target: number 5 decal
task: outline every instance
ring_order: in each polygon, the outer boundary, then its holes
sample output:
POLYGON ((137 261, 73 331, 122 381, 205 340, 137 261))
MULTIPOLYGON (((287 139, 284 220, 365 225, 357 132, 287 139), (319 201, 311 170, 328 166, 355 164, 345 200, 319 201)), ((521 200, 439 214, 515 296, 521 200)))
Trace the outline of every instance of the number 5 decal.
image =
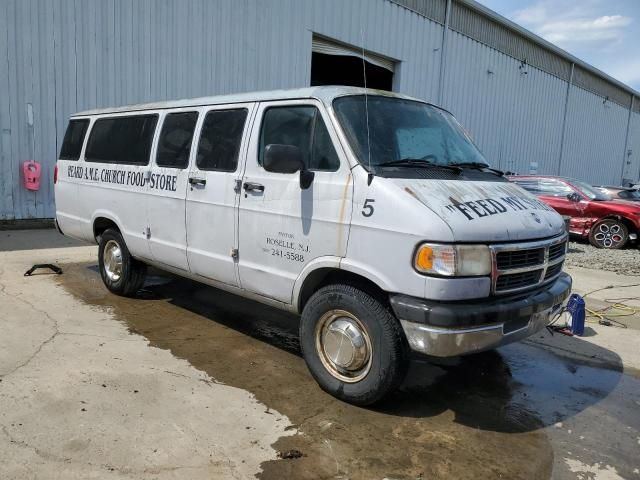
POLYGON ((376 201, 373 199, 365 199, 365 201, 363 207, 362 212, 361 212, 364 217, 371 217, 374 212, 374 208, 372 204, 376 201))

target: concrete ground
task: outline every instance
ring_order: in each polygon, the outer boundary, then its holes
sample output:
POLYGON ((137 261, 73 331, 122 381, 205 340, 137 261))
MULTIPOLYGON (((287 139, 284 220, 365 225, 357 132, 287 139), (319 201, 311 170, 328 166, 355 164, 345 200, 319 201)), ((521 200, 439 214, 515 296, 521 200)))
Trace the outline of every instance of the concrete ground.
MULTIPOLYGON (((437 363, 415 360, 403 387, 378 407, 365 409, 344 404, 323 393, 312 380, 299 353, 296 317, 189 281, 153 272, 138 299, 125 299, 108 294, 99 279, 95 246, 79 246, 50 230, 0 232, 0 479, 137 478, 322 478, 387 479, 475 478, 640 479, 640 314, 621 318, 629 329, 589 323, 586 337, 577 338, 541 333, 529 340, 488 353, 437 363), (22 275, 33 263, 56 263, 65 270, 61 276, 46 272, 26 278, 22 275)), ((640 283, 640 279, 574 267, 575 290, 582 293, 606 286, 640 283)), ((606 307, 608 298, 640 297, 640 287, 599 291, 586 297, 592 311, 606 307)), ((624 303, 640 306, 634 299, 624 303)))

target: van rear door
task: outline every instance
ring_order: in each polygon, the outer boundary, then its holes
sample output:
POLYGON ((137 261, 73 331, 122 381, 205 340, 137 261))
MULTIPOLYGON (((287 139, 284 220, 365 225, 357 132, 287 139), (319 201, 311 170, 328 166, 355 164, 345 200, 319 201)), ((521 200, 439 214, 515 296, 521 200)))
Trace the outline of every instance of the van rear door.
POLYGON ((237 209, 239 192, 237 185, 241 177, 241 171, 248 134, 244 134, 255 105, 248 103, 229 106, 219 106, 202 109, 195 159, 189 173, 186 208, 187 247, 188 257, 191 272, 198 275, 234 286, 238 285, 236 258, 235 252, 237 247, 237 209))

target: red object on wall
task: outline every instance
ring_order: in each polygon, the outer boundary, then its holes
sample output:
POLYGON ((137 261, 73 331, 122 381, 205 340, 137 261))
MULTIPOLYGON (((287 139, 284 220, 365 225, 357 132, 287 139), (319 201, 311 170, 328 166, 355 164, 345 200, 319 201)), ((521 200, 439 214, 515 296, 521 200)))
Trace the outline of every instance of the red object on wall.
POLYGON ((38 162, 31 160, 27 160, 22 163, 22 167, 24 187, 28 190, 34 191, 38 191, 40 187, 41 170, 41 166, 38 162))

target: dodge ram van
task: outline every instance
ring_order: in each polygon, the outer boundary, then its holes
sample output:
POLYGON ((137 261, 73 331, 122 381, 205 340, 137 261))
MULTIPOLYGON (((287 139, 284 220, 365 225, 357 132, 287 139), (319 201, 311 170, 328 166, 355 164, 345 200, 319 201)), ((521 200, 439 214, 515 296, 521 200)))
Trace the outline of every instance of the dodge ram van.
POLYGON ((491 349, 527 337, 546 326, 571 291, 571 277, 562 271, 568 239, 561 216, 491 167, 450 112, 423 101, 393 93, 347 87, 321 87, 295 90, 252 93, 94 110, 72 115, 56 166, 56 223, 62 234, 99 244, 99 271, 106 287, 115 294, 134 296, 143 284, 148 264, 300 315, 300 347, 311 374, 323 389, 346 402, 363 405, 375 402, 401 383, 412 351, 435 357, 457 356, 491 349))

